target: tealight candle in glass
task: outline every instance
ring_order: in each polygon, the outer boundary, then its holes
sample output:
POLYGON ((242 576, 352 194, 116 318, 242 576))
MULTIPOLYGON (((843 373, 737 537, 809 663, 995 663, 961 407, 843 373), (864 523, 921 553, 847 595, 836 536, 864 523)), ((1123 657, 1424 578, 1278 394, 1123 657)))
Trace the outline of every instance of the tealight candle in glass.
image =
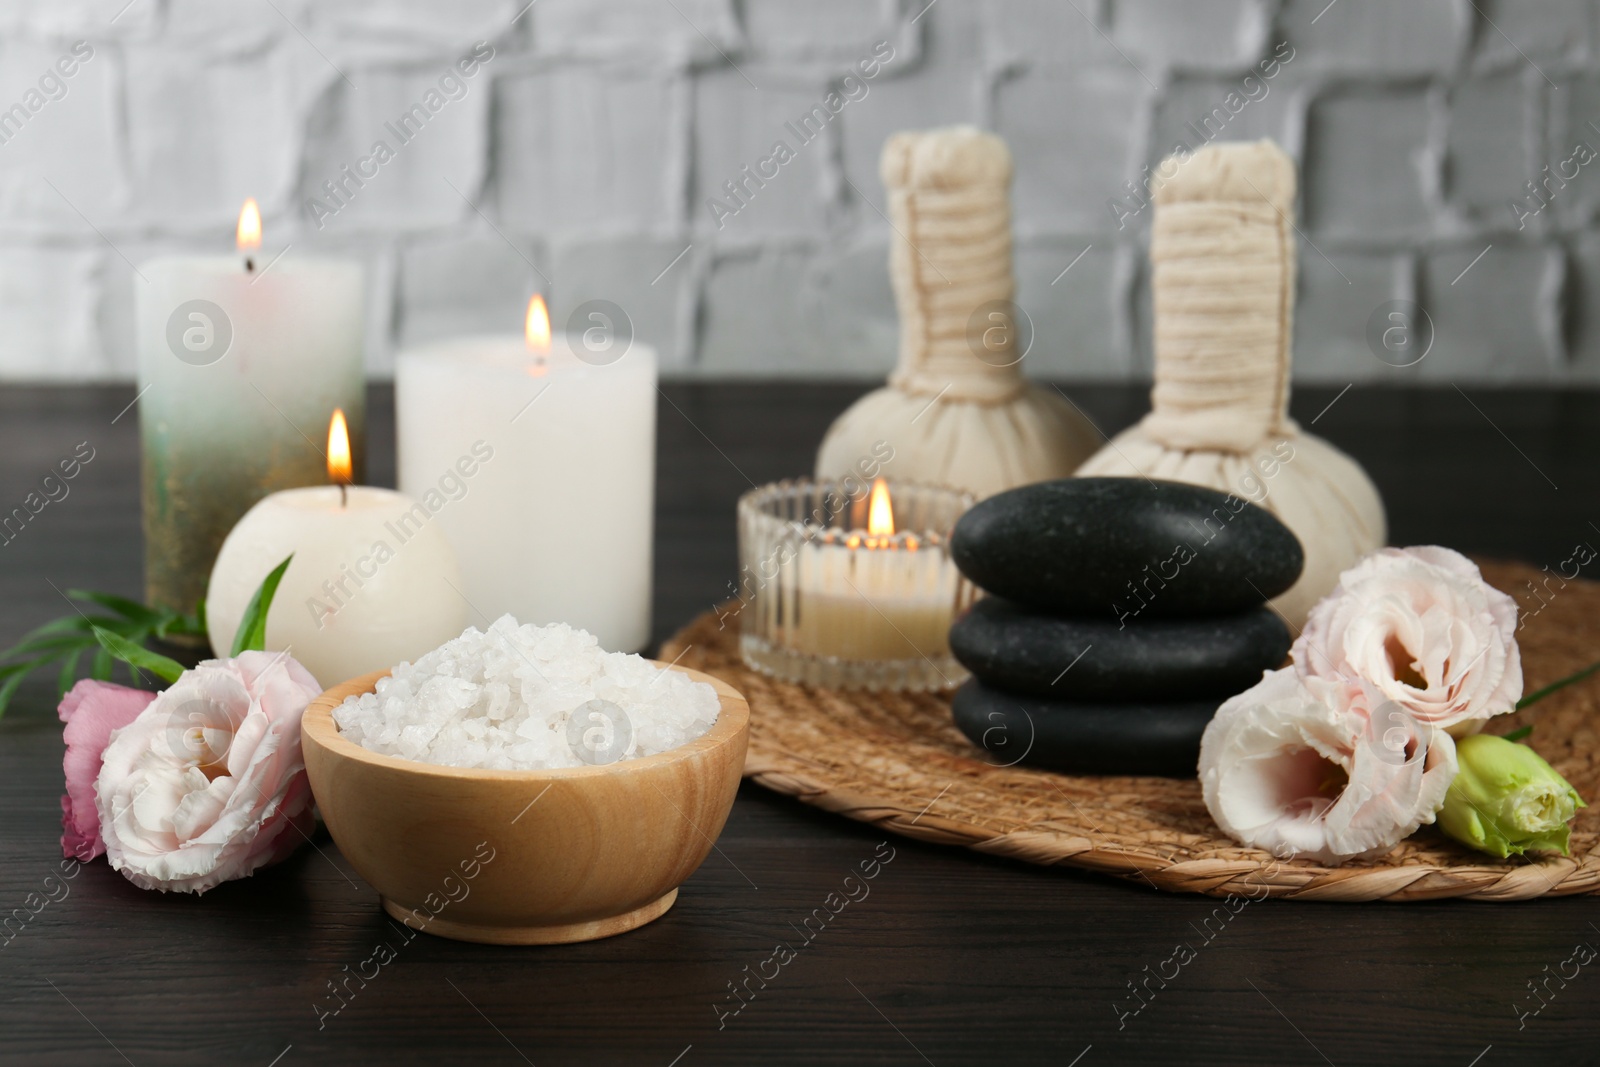
POLYGON ((831 687, 908 690, 946 689, 959 684, 967 674, 949 652, 948 632, 954 617, 972 602, 976 592, 955 568, 948 551, 948 536, 957 519, 975 502, 972 495, 952 489, 878 480, 870 488, 859 482, 785 481, 749 492, 739 502, 740 583, 738 588, 741 656, 750 667, 785 680, 831 687))

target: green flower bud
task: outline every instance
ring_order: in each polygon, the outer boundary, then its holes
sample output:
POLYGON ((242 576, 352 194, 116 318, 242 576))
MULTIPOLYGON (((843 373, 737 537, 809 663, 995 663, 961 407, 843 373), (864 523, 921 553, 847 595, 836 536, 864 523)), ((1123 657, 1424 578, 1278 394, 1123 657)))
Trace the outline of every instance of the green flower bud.
POLYGON ((1475 849, 1503 858, 1531 850, 1552 850, 1569 855, 1570 822, 1578 809, 1587 806, 1573 787, 1530 747, 1494 736, 1479 733, 1456 741, 1459 772, 1449 788, 1437 822, 1447 835, 1475 849))

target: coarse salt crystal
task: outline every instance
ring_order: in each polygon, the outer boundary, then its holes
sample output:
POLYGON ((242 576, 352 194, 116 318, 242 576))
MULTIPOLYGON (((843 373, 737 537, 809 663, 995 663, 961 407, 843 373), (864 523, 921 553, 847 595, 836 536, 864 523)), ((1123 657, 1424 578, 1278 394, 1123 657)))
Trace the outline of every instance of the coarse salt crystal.
POLYGON ((446 766, 494 769, 539 769, 583 766, 648 756, 681 746, 704 734, 716 721, 721 704, 713 687, 634 655, 604 652, 590 633, 565 625, 520 625, 507 614, 482 631, 474 627, 412 663, 402 663, 370 693, 346 699, 332 714, 343 737, 377 753, 446 766))

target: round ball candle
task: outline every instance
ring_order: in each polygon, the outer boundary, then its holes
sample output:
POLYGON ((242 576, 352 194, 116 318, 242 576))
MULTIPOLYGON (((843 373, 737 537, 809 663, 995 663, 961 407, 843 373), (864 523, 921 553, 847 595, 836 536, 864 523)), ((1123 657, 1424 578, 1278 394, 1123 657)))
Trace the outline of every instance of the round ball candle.
POLYGON ((403 491, 419 495, 439 482, 480 441, 493 450, 463 497, 441 511, 438 520, 462 562, 465 595, 481 626, 508 612, 524 623, 566 623, 592 632, 607 651, 643 650, 650 638, 657 364, 654 349, 625 341, 600 324, 581 337, 551 336, 544 302, 537 296, 530 304, 525 337, 470 337, 400 354, 396 370, 399 485, 403 491))
POLYGON ((214 654, 226 657, 250 599, 268 573, 292 553, 267 618, 266 649, 290 653, 326 687, 421 656, 461 633, 468 611, 459 591, 461 577, 455 553, 426 506, 390 489, 349 485, 350 460, 342 413, 337 412, 329 432, 328 475, 339 484, 297 488, 271 494, 254 505, 226 537, 210 577, 207 620, 214 654))
POLYGON ((330 410, 344 409, 356 434, 355 472, 361 474, 364 415, 363 271, 360 262, 289 256, 263 261, 260 256, 260 216, 252 200, 240 216, 237 256, 164 256, 141 264, 142 285, 136 286, 136 330, 139 370, 146 597, 151 605, 189 612, 195 608, 224 537, 248 508, 274 490, 323 482, 323 458, 317 443, 330 410))

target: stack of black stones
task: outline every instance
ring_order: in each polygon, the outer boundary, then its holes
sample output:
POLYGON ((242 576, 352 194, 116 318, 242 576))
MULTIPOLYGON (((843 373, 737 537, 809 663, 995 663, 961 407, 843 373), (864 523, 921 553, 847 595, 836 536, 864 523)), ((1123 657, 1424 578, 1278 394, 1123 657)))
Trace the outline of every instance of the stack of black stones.
POLYGON ((1264 603, 1296 582, 1305 561, 1299 540, 1273 514, 1236 496, 1186 484, 1130 478, 1080 478, 1028 485, 983 500, 962 517, 952 535, 952 555, 961 572, 988 593, 952 626, 952 653, 975 675, 956 692, 953 704, 955 722, 1000 765, 1024 763, 1072 773, 1194 776, 1202 732, 1223 700, 1246 689, 1283 662, 1291 643, 1285 622, 1264 603))

